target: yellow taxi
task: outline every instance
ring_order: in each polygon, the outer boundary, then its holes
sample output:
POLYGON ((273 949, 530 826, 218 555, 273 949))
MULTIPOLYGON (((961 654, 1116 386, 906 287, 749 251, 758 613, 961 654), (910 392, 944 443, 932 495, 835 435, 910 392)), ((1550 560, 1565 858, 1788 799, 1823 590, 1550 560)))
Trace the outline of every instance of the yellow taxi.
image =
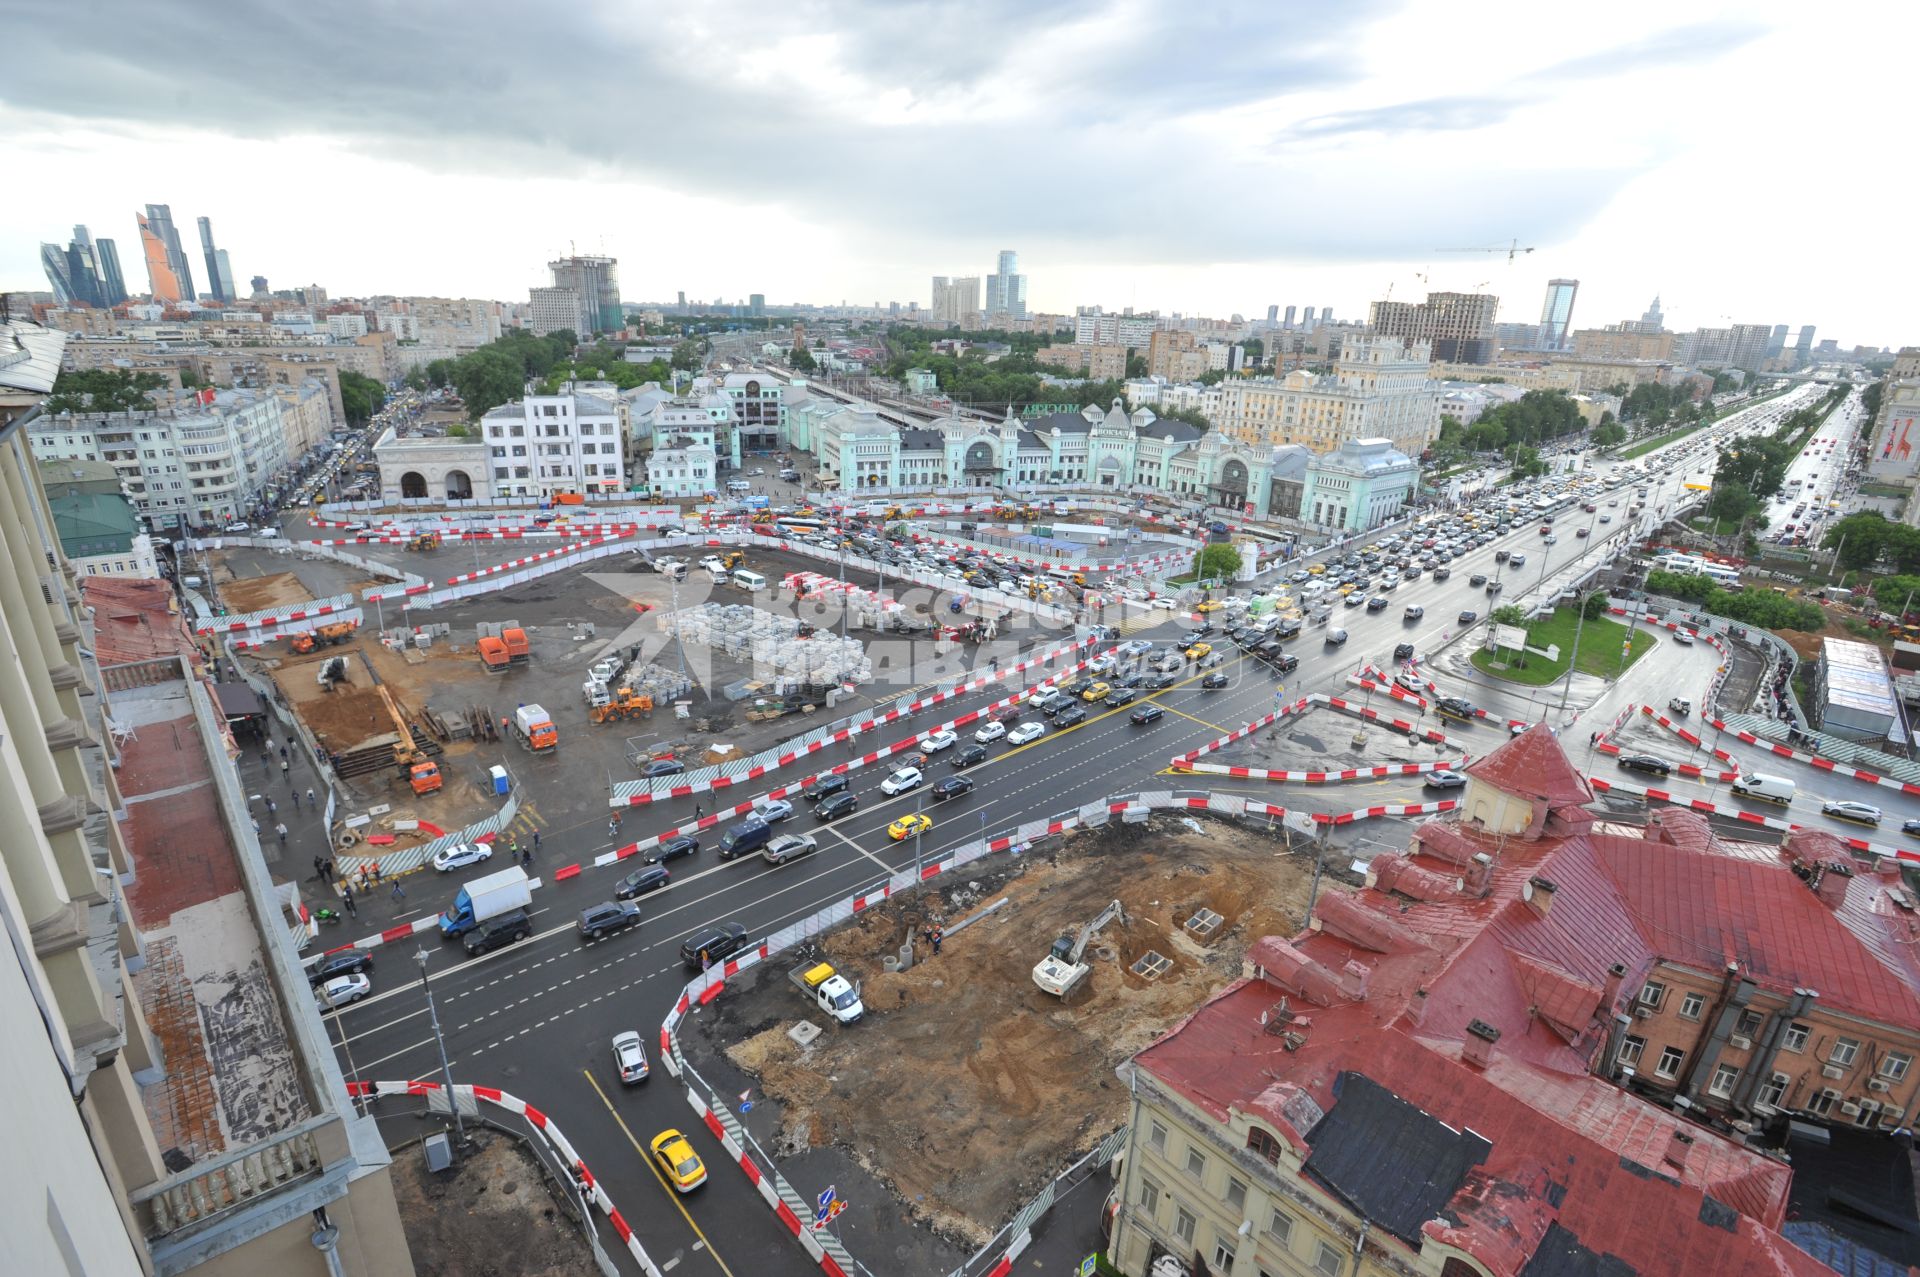
POLYGON ((1081 694, 1081 700, 1088 702, 1096 702, 1104 699, 1112 690, 1108 683, 1096 681, 1081 694))
POLYGON ((894 841, 901 841, 918 833, 922 833, 931 828, 933 823, 930 817, 920 813, 912 813, 898 818, 889 825, 888 830, 889 837, 894 841))
POLYGON ((1200 603, 1196 606, 1195 611, 1202 614, 1214 612, 1224 606, 1221 602, 1214 600, 1207 600, 1200 603))
POLYGON ((1184 654, 1187 660, 1196 661, 1208 656, 1213 650, 1210 644, 1203 642, 1194 644, 1186 649, 1184 654))
POLYGON ((1307 567, 1308 573, 1313 576, 1321 576, 1325 574, 1327 570, 1325 564, 1316 562, 1307 567))
POLYGON ((707 1173, 701 1160, 685 1136, 676 1129, 668 1129, 656 1136, 650 1143, 650 1149, 656 1162, 669 1181, 679 1193, 686 1193, 706 1182, 707 1173))
POLYGON ((1335 592, 1342 597, 1352 594, 1357 588, 1356 584, 1350 582, 1341 584, 1337 587, 1335 592))

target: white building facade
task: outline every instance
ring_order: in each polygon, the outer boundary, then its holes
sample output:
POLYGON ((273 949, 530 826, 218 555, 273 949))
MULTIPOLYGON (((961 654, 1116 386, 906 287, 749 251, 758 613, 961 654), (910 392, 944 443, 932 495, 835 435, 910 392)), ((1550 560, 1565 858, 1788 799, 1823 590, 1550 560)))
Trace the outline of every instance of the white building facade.
POLYGON ((1350 440, 1382 437, 1407 456, 1418 457, 1438 433, 1441 393, 1428 379, 1428 347, 1396 338, 1358 337, 1345 341, 1331 374, 1317 374, 1300 369, 1282 378, 1230 379, 1223 383, 1218 413, 1210 418, 1216 427, 1234 438, 1260 445, 1301 444, 1318 453, 1330 452, 1350 440))
POLYGON ((571 383, 557 395, 534 395, 492 409, 480 419, 481 436, 489 451, 492 489, 496 495, 549 497, 563 493, 615 492, 626 488, 626 474, 621 414, 610 385, 591 391, 571 383))

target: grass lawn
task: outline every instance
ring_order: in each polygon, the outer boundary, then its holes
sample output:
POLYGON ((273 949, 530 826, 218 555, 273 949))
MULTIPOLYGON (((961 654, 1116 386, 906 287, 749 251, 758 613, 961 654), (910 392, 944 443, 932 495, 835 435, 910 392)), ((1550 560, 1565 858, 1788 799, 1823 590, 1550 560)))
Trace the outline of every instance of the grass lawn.
MULTIPOLYGON (((1549 685, 1567 674, 1578 618, 1576 609, 1563 608, 1530 625, 1530 645, 1543 648, 1558 644, 1561 658, 1551 662, 1537 653, 1524 653, 1525 665, 1506 665, 1515 655, 1504 650, 1497 653, 1483 649, 1474 652, 1471 658, 1474 667, 1496 678, 1533 686, 1549 685)), ((1609 618, 1585 622, 1580 628, 1579 671, 1610 680, 1621 672, 1621 646, 1628 633, 1628 626, 1609 618)), ((1631 655, 1625 664, 1629 666, 1659 642, 1648 630, 1633 629, 1631 655)))

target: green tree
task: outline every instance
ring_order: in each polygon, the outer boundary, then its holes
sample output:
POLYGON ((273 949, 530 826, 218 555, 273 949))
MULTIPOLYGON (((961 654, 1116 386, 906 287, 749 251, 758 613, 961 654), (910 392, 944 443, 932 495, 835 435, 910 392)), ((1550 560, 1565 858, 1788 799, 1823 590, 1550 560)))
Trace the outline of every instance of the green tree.
POLYGON ((1606 616, 1611 606, 1611 600, 1604 590, 1597 589, 1587 597, 1582 607, 1583 616, 1587 621, 1598 620, 1606 616))
POLYGON ((471 436, 471 429, 463 423, 455 422, 447 428, 447 436, 453 438, 467 438, 471 436))
POLYGON ((452 384, 466 405, 469 416, 476 419, 492 408, 505 403, 524 393, 526 374, 523 363, 495 344, 475 351, 457 361, 452 373, 452 384))
POLYGON ((1239 550, 1228 542, 1206 544, 1196 555, 1194 562, 1194 574, 1199 580, 1217 579, 1228 582, 1236 576, 1243 564, 1239 550))
POLYGON ((703 362, 702 343, 688 338, 675 344, 670 361, 672 368, 679 370, 697 370, 703 362))
POLYGON ((1715 519, 1730 523, 1736 523, 1760 513, 1765 507, 1745 485, 1735 482, 1722 482, 1716 477, 1706 508, 1708 515, 1715 519))
POLYGON ((1489 621, 1494 624, 1525 628, 1528 620, 1526 609, 1516 604, 1506 604, 1492 610, 1489 616, 1489 621))
POLYGON ((1514 476, 1522 479, 1536 477, 1546 474, 1549 468, 1547 463, 1536 448, 1524 443, 1517 443, 1510 446, 1505 453, 1505 458, 1514 476))
POLYGON ((1130 352, 1126 362, 1126 374, 1129 379, 1142 378, 1149 376, 1149 364, 1145 356, 1130 352))
POLYGON ((75 413, 137 411, 151 407, 150 394, 166 386, 166 379, 157 373, 147 372, 130 373, 119 369, 62 370, 57 376, 51 392, 45 402, 45 411, 50 415, 66 412, 75 413))
POLYGON ((1909 606, 1909 599, 1920 598, 1920 576, 1901 574, 1876 578, 1871 584, 1870 590, 1875 600, 1885 611, 1896 612, 1909 606))
POLYGON ((418 392, 424 392, 428 390, 429 386, 428 378, 418 367, 408 372, 405 382, 409 389, 418 392))
POLYGON ((1614 447, 1625 442, 1627 436, 1623 427, 1606 419, 1591 432, 1591 440, 1597 447, 1606 448, 1614 447))
POLYGON ((426 367, 426 377, 430 386, 437 389, 444 388, 451 384, 456 360, 442 358, 430 361, 426 367))
POLYGON ((1156 408, 1151 409, 1158 418, 1184 421, 1195 426, 1203 432, 1211 429, 1211 421, 1197 409, 1190 408, 1166 409, 1156 408))
POLYGON ((1873 565, 1894 536, 1896 526, 1877 511, 1860 511, 1841 519, 1829 526, 1821 541, 1823 547, 1838 550, 1840 564, 1850 569, 1863 569, 1873 565))
POLYGON ((1247 363, 1257 366, 1265 360, 1265 350, 1264 341, 1259 338, 1249 338, 1238 343, 1247 353, 1247 363))
POLYGON ((342 370, 339 374, 341 400, 348 422, 354 425, 365 425, 386 401, 386 388, 378 381, 351 370, 342 370))
POLYGON ((813 372, 818 368, 817 362, 811 354, 804 341, 796 344, 790 353, 789 360, 790 365, 797 370, 808 372, 813 372))

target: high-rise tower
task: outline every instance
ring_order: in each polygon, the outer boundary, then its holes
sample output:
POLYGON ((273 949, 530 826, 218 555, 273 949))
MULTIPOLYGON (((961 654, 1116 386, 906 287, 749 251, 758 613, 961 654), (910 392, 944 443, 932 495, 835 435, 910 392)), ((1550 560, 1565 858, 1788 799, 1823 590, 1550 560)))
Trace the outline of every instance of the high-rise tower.
POLYGON ((197 217, 197 223, 201 245, 209 279, 209 292, 217 299, 224 302, 237 300, 237 292, 232 278, 225 268, 225 254, 215 246, 209 217, 197 217))
POLYGON ((1579 281, 1570 279, 1550 279, 1547 284, 1540 321, 1541 342, 1544 348, 1551 350, 1561 350, 1566 348, 1571 329, 1570 325, 1579 281))
POLYGON ((1027 303, 1027 278, 1018 273, 1017 251, 1003 250, 998 253, 996 272, 987 277, 985 308, 988 315, 1004 315, 1020 318, 1025 318, 1027 303))
POLYGON ((152 295, 159 301, 192 301, 195 296, 192 272, 172 220, 169 206, 149 204, 144 215, 137 214, 152 295))

